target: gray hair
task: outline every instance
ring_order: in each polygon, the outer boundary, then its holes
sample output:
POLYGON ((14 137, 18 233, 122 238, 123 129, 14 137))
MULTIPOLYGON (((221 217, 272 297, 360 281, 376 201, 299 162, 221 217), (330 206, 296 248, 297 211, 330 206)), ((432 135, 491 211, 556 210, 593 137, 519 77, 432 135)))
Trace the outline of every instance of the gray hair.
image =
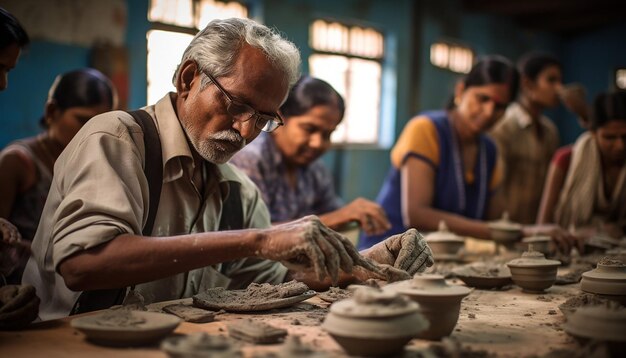
MULTIPOLYGON (((216 77, 224 76, 230 74, 242 46, 246 43, 263 51, 276 69, 283 72, 290 89, 299 77, 300 53, 294 44, 284 38, 276 31, 249 19, 235 18, 220 20, 213 20, 193 38, 182 57, 181 64, 190 59, 196 62, 202 72, 207 72, 216 77)), ((202 75, 201 89, 211 84, 207 75, 202 75)), ((180 63, 173 77, 173 82, 175 86, 180 70, 180 63)))

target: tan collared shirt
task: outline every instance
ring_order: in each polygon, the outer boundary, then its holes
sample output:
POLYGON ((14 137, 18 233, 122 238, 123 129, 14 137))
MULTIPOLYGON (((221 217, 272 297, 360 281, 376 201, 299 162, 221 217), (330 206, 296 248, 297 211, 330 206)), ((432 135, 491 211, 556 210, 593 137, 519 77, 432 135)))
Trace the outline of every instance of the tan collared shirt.
POLYGON ((500 157, 504 165, 504 179, 498 195, 502 195, 511 219, 519 223, 528 224, 535 223, 544 184, 550 161, 559 144, 558 130, 548 117, 542 116, 535 122, 522 106, 515 102, 509 106, 504 116, 492 130, 490 134, 496 141, 500 157))
MULTIPOLYGON (((144 146, 142 129, 127 112, 113 111, 94 117, 77 134, 56 162, 53 182, 32 247, 33 254, 27 265, 23 282, 34 285, 41 300, 39 317, 44 320, 67 316, 81 292, 69 291, 58 271, 58 266, 61 261, 74 253, 97 246, 125 233, 140 234, 147 219, 148 197, 148 184, 143 171, 144 146)), ((192 180, 194 165, 192 153, 172 104, 171 95, 167 95, 155 105, 144 108, 154 119, 158 129, 162 147, 163 166, 163 186, 152 236, 168 236, 210 231, 217 231, 222 213, 222 202, 228 194, 228 181, 240 182, 244 224, 248 228, 270 227, 269 213, 256 186, 240 171, 228 164, 220 165, 207 164, 208 172, 203 199, 194 186, 192 180)), ((209 287, 240 287, 252 282, 282 282, 287 271, 285 267, 275 262, 251 258, 199 269, 135 286, 148 303, 187 297, 209 287)))

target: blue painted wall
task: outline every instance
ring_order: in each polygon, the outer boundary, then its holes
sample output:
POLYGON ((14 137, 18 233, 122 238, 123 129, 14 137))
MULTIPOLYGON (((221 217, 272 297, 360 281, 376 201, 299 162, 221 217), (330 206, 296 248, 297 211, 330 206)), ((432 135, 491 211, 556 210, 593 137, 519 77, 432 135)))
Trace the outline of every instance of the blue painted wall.
POLYGON ((56 44, 48 42, 34 41, 22 55, 17 65, 9 74, 9 81, 8 88, 0 94, 0 149, 12 140, 33 135, 40 131, 39 120, 43 114, 49 88, 58 73, 78 68, 86 67, 88 63, 89 49, 81 47, 56 44))
MULTIPOLYGON (((303 73, 308 71, 307 59, 311 52, 308 43, 308 28, 312 20, 321 17, 354 22, 377 27, 385 32, 387 56, 385 60, 383 113, 384 141, 383 146, 357 149, 348 147, 331 150, 323 159, 336 175, 338 192, 347 200, 360 196, 374 199, 389 167, 388 149, 412 115, 422 110, 442 107, 451 92, 458 75, 433 67, 429 62, 429 47, 432 42, 442 39, 452 39, 472 47, 478 55, 500 53, 512 59, 531 49, 540 49, 552 52, 563 59, 565 80, 581 82, 589 89, 590 97, 599 91, 607 89, 612 82, 610 76, 615 66, 626 66, 626 47, 622 46, 626 25, 622 24, 568 38, 542 33, 523 31, 510 20, 493 16, 463 13, 459 0, 424 1, 402 0, 250 0, 252 17, 280 30, 301 49, 303 60, 303 73)), ((39 130, 38 120, 42 113, 48 88, 57 73, 89 64, 89 48, 34 41, 10 75, 9 89, 0 94, 0 148, 12 140, 36 134, 39 130)), ((128 0, 128 29, 126 40, 129 52, 130 78, 130 90, 129 107, 136 108, 146 104, 146 36, 149 26, 146 16, 149 0, 128 0)), ((549 113, 560 128, 564 142, 572 142, 580 131, 572 118, 562 109, 549 113)))

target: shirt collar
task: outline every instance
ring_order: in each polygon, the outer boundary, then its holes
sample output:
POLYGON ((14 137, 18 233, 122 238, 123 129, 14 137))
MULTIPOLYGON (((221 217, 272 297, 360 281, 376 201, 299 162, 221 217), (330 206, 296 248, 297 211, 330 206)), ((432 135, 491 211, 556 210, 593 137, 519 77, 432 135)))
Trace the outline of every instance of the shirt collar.
POLYGON ((514 118, 517 123, 519 127, 524 129, 531 126, 533 123, 532 117, 530 115, 519 103, 515 102, 510 104, 506 112, 506 116, 514 118))
MULTIPOLYGON (((183 167, 192 174, 194 167, 194 163, 191 148, 183 128, 177 116, 172 103, 175 99, 176 93, 170 92, 154 105, 154 112, 161 142, 163 163, 164 163, 164 182, 169 182, 177 179, 181 177, 183 173, 183 167)), ((242 182, 240 177, 235 173, 230 165, 226 164, 217 164, 207 163, 208 174, 212 182, 219 182, 222 198, 224 199, 228 196, 229 190, 228 181, 242 182)))

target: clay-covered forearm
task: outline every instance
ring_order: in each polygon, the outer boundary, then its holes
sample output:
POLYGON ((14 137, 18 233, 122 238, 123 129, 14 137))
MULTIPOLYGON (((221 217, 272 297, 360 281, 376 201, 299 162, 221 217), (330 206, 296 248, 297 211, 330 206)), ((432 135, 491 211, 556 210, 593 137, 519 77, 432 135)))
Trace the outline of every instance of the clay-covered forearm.
POLYGON ((342 210, 343 209, 340 209, 324 214, 318 216, 321 222, 328 227, 334 230, 336 230, 350 221, 351 221, 350 217, 345 214, 342 210))
POLYGON ((243 230, 239 231, 213 232, 167 237, 146 237, 127 234, 121 235, 106 243, 80 252, 68 257, 59 264, 58 269, 68 288, 77 291, 117 288, 159 279, 194 269, 237 259, 256 256, 261 235, 259 230, 243 230))

